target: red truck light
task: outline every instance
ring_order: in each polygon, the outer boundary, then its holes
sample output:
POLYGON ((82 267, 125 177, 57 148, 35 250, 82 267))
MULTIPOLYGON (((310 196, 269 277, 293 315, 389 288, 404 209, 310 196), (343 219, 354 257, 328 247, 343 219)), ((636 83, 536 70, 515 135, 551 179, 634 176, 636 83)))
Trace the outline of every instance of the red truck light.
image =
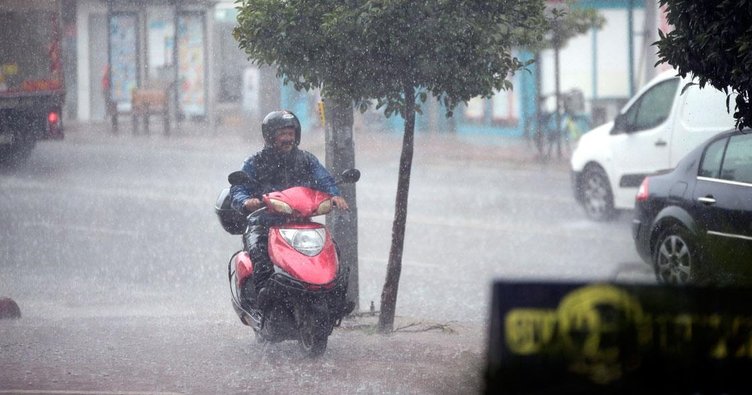
POLYGON ((55 125, 57 124, 59 120, 59 116, 58 113, 53 111, 48 114, 48 123, 51 125, 55 125))
POLYGON ((47 116, 47 132, 44 138, 50 139, 54 139, 59 140, 64 138, 64 134, 60 117, 59 111, 50 111, 47 116))

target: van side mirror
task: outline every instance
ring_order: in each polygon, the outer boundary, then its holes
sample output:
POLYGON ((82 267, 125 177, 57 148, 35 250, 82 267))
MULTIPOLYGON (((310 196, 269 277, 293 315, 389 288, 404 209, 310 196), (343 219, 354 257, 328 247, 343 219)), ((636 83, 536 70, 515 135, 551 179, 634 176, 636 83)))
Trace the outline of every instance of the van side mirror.
POLYGON ((618 113, 614 120, 614 124, 610 134, 616 134, 620 133, 625 132, 627 131, 625 118, 623 113, 618 113))

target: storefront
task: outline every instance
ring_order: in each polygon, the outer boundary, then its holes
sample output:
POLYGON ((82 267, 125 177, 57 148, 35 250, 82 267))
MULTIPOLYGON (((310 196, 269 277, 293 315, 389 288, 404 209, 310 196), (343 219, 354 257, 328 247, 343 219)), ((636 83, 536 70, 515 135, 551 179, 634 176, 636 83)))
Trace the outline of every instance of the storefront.
POLYGON ((210 42, 207 38, 208 26, 211 22, 208 10, 212 3, 204 1, 181 1, 173 0, 140 2, 109 0, 107 4, 107 20, 109 79, 110 95, 120 111, 129 111, 132 90, 141 87, 167 89, 173 101, 174 116, 178 119, 206 119, 211 113, 210 98, 211 79, 207 65, 210 42))
POLYGON ((210 120, 213 110, 213 86, 208 54, 211 53, 212 41, 207 33, 211 28, 211 10, 215 1, 201 0, 80 0, 77 5, 77 31, 76 50, 79 61, 77 68, 77 115, 80 120, 93 120, 104 119, 106 115, 104 99, 108 95, 115 103, 118 110, 125 112, 130 111, 132 90, 138 88, 155 88, 168 90, 172 116, 179 120, 185 119, 210 120))

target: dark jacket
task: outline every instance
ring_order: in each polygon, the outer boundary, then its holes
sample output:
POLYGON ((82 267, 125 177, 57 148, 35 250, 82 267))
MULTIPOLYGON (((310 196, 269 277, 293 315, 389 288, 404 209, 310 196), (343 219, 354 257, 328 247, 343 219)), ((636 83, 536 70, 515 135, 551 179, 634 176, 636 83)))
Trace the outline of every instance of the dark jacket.
POLYGON ((243 207, 243 202, 250 198, 261 198, 263 194, 275 191, 279 191, 297 186, 304 186, 324 192, 334 196, 341 195, 332 176, 312 153, 294 148, 289 154, 279 154, 270 147, 266 147, 261 151, 245 159, 242 170, 249 175, 251 182, 247 184, 232 186, 230 192, 232 196, 232 207, 244 214, 249 214, 243 207))

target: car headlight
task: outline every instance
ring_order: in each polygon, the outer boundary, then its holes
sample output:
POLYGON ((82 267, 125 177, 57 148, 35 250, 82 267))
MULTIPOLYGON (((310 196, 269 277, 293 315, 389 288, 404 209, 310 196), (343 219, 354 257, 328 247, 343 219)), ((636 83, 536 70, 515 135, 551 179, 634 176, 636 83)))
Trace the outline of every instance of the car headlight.
POLYGON ((308 256, 314 256, 320 253, 323 249, 326 235, 325 231, 322 227, 317 229, 280 229, 280 233, 284 240, 297 251, 308 256))

